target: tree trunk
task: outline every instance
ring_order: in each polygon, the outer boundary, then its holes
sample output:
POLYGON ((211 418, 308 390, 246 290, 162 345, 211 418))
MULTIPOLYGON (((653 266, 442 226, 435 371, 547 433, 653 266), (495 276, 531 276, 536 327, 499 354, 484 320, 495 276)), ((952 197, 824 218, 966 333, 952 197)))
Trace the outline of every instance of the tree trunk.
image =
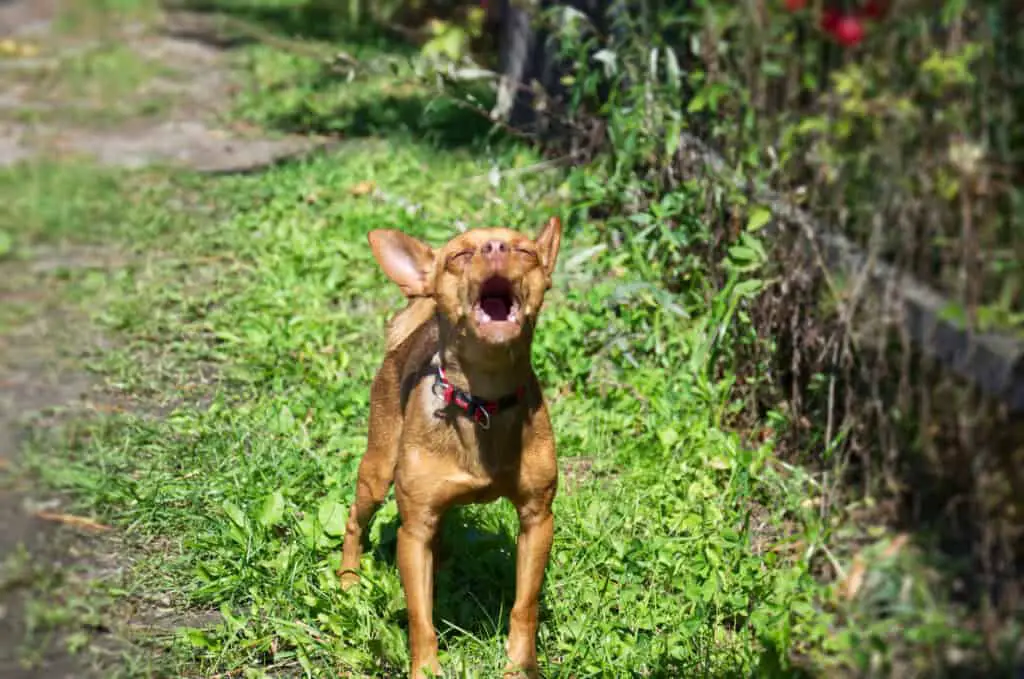
POLYGON ((587 16, 601 35, 609 35, 608 24, 612 24, 612 37, 616 38, 621 31, 619 24, 607 20, 626 11, 624 0, 572 0, 568 2, 509 0, 501 0, 499 4, 499 66, 501 75, 496 106, 492 112, 492 118, 504 120, 513 128, 532 133, 550 133, 553 121, 537 111, 537 96, 540 92, 550 102, 562 101, 567 93, 561 79, 570 71, 559 57, 556 33, 536 23, 536 14, 560 7, 571 7, 587 16))

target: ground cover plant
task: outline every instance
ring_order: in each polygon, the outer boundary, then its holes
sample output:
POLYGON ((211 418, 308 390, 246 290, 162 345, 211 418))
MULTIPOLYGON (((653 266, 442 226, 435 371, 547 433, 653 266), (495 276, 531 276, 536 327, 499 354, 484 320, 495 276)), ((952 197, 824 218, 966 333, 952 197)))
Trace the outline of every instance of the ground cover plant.
MULTIPOLYGON (((277 41, 248 44, 233 55, 242 78, 233 117, 254 126, 338 133, 342 141, 334 150, 247 176, 209 177, 177 169, 109 170, 81 161, 30 162, 0 171, 0 211, 8 261, 28 263, 45 244, 105 243, 123 255, 113 269, 48 269, 32 275, 65 305, 91 313, 90 329, 109 338, 103 350, 77 354, 102 381, 103 409, 37 420, 21 462, 22 470, 63 495, 67 512, 114 527, 121 568, 84 584, 65 577, 42 583, 30 627, 35 639, 56 627, 75 630, 68 642, 83 654, 90 645, 104 676, 397 676, 406 665, 404 603, 394 563, 396 508, 390 499, 373 522, 361 586, 342 594, 335 573, 355 472, 365 439, 368 386, 381 355, 385 320, 402 302, 372 260, 364 235, 386 225, 438 243, 462 227, 497 223, 533 231, 554 213, 567 224, 562 256, 535 346, 535 361, 549 400, 563 468, 554 548, 545 588, 539 648, 545 677, 930 675, 939 668, 978 662, 981 637, 940 585, 931 556, 906 535, 868 521, 871 499, 829 512, 830 479, 779 458, 776 433, 792 423, 782 408, 758 415, 756 429, 734 427, 752 419, 731 360, 745 345, 758 343, 752 303, 770 281, 757 211, 740 222, 738 241, 725 251, 713 276, 695 253, 716 245, 706 186, 691 181, 631 210, 606 208, 632 201, 612 162, 563 170, 421 81, 409 49, 376 35, 357 39, 322 23, 302 54, 277 41), (336 52, 385 67, 344 77, 318 57, 336 52), (156 609, 172 613, 156 633, 139 622, 156 609), (98 629, 125 642, 112 652, 92 635, 98 629)), ((501 503, 453 512, 444 528, 451 552, 438 577, 436 611, 444 665, 452 676, 490 676, 503 665, 503 632, 513 593, 514 511, 501 503)), ((222 4, 247 10, 247 20, 298 16, 299 3, 282 2, 222 4)), ((2 322, 12 326, 39 312, 30 299, 2 322)), ((1012 635, 992 655, 1012 655, 1012 635)), ((27 566, 17 555, 6 566, 16 571, 27 566)))

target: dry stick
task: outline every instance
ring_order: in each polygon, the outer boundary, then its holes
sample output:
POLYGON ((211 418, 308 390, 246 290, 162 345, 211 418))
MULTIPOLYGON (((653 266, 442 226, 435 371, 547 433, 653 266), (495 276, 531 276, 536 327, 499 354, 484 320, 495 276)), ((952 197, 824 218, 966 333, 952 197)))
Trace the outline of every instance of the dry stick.
POLYGON ((110 527, 99 523, 89 518, 60 513, 55 513, 43 511, 38 511, 35 515, 41 519, 58 522, 78 528, 98 532, 110 531, 110 527))
MULTIPOLYGON (((843 329, 842 336, 834 340, 832 364, 837 365, 840 358, 840 351, 851 345, 856 349, 857 343, 852 330, 852 318, 862 294, 869 281, 869 273, 876 261, 878 252, 877 248, 870 248, 868 263, 858 272, 848 299, 843 299, 828 276, 824 258, 814 239, 814 232, 805 232, 805 236, 810 244, 819 268, 825 272, 826 281, 834 298, 840 306, 840 325, 843 329)), ((836 377, 834 371, 829 377, 825 446, 831 445, 834 433, 834 418, 836 377)), ((824 488, 824 495, 819 517, 826 518, 833 488, 826 484, 824 488)), ((876 240, 880 234, 880 222, 876 218, 872 234, 872 240, 876 240)), ((846 460, 841 460, 839 466, 841 472, 846 465, 846 460)), ((844 476, 840 472, 837 476, 837 482, 844 476)))

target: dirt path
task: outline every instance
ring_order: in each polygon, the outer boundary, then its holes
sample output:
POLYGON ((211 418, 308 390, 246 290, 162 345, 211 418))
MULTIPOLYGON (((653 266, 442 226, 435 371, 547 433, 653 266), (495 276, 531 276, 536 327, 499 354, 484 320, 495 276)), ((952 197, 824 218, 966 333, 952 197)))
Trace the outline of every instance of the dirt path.
MULTIPOLYGON (((269 136, 223 121, 237 86, 231 70, 231 54, 217 46, 216 27, 200 17, 186 14, 160 15, 113 25, 102 16, 85 17, 85 26, 68 32, 58 25, 62 9, 55 0, 0 0, 0 168, 38 159, 84 157, 105 165, 133 168, 156 164, 182 167, 204 172, 249 172, 328 144, 327 139, 296 136, 269 136)), ((95 383, 63 350, 70 346, 81 348, 87 320, 47 306, 51 296, 40 285, 46 268, 55 261, 61 268, 108 267, 117 254, 97 249, 39 250, 20 261, 5 260, 0 249, 0 307, 31 299, 32 312, 13 325, 0 323, 0 676, 9 679, 80 677, 90 674, 84 660, 67 653, 67 639, 34 640, 34 661, 26 665, 23 643, 31 623, 25 607, 41 573, 96 569, 86 536, 50 518, 62 510, 59 499, 39 497, 17 473, 17 455, 25 440, 26 419, 46 409, 80 405, 95 383)))
POLYGON ((186 167, 203 172, 241 172, 255 170, 329 143, 327 139, 295 135, 265 136, 264 132, 222 122, 237 86, 230 71, 230 53, 220 48, 216 18, 181 12, 162 14, 151 21, 101 26, 99 36, 79 37, 54 36, 53 4, 36 0, 10 0, 0 7, 0 35, 14 41, 17 50, 27 44, 28 51, 0 61, 0 82, 5 83, 0 100, 0 166, 39 156, 85 156, 108 166, 139 167, 156 164, 186 167))

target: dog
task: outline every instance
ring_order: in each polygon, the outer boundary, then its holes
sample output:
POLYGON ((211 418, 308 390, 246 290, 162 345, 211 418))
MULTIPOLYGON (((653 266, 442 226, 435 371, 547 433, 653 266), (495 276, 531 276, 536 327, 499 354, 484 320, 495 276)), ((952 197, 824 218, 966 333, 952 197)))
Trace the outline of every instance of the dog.
POLYGON ((552 510, 558 479, 554 436, 543 395, 531 363, 531 343, 546 292, 550 290, 562 232, 561 220, 552 216, 534 239, 507 228, 478 228, 461 233, 438 250, 400 231, 381 229, 368 233, 370 249, 385 275, 398 285, 409 302, 389 323, 385 357, 371 385, 368 443, 358 471, 355 497, 347 521, 339 573, 344 590, 357 582, 363 538, 368 523, 393 483, 400 517, 397 561, 409 618, 410 677, 418 679, 428 670, 439 675, 437 638, 433 622, 433 580, 438 558, 441 519, 448 507, 508 498, 517 510, 520 526, 517 542, 515 598, 510 617, 505 676, 539 676, 536 648, 539 596, 553 541, 554 520, 552 510))

